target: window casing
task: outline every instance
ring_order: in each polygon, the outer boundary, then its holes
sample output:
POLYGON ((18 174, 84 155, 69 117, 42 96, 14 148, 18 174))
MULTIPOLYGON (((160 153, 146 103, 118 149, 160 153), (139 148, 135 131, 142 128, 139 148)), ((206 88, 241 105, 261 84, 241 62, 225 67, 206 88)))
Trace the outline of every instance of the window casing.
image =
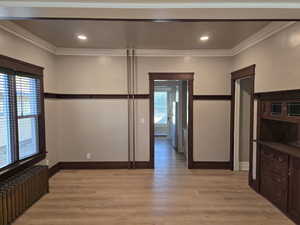
POLYGON ((0 173, 0 177, 7 172, 13 175, 13 171, 18 171, 18 167, 24 169, 24 165, 28 166, 33 165, 29 162, 35 163, 45 158, 45 154, 44 109, 43 86, 43 69, 40 67, 7 57, 0 55, 0 172, 4 170, 4 172, 0 173))

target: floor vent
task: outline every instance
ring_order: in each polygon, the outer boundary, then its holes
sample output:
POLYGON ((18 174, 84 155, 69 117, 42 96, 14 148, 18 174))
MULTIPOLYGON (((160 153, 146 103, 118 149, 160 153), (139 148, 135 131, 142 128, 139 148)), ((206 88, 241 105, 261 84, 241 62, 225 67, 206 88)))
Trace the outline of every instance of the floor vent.
POLYGON ((0 225, 6 225, 10 224, 27 209, 31 206, 45 194, 49 192, 48 175, 48 166, 34 166, 34 167, 27 169, 4 181, 0 183, 0 225))

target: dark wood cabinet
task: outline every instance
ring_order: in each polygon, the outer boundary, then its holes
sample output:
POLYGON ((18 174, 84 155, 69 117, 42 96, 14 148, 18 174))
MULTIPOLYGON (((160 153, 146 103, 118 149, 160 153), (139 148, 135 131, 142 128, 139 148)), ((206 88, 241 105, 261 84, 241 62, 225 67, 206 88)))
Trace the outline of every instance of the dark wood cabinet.
POLYGON ((288 149, 284 149, 282 144, 275 145, 277 144, 266 142, 261 142, 260 147, 260 194, 262 195, 276 206, 292 219, 296 224, 300 224, 300 157, 296 155, 292 154, 284 153, 276 150, 276 148, 281 149, 284 151, 291 150, 288 148, 295 148, 293 147, 285 147, 288 149), (269 146, 275 146, 273 148, 269 146))
POLYGON ((258 129, 257 141, 258 145, 257 164, 258 189, 256 190, 263 196, 271 202, 289 217, 297 224, 300 225, 300 90, 297 91, 275 92, 258 95, 258 100, 259 106, 257 131, 258 129))
POLYGON ((290 162, 290 170, 289 189, 289 198, 288 213, 294 221, 298 224, 300 224, 300 159, 295 157, 291 157, 290 162))

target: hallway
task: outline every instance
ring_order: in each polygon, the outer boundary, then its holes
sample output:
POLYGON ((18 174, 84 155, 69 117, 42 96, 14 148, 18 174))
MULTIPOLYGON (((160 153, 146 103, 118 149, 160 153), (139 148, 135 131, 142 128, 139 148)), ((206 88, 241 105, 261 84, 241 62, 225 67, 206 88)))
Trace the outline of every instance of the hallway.
POLYGON ((185 154, 176 152, 172 147, 169 141, 166 137, 155 137, 155 168, 158 169, 162 169, 169 170, 177 168, 187 168, 186 164, 186 160, 184 155, 185 154))

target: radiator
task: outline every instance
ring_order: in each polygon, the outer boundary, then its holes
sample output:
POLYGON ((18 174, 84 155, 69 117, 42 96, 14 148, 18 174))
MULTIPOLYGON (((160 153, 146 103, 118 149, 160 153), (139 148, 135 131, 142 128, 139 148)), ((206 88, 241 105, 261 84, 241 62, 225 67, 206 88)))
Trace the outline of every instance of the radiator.
POLYGON ((31 206, 45 194, 49 192, 48 175, 48 166, 34 166, 34 167, 27 169, 0 183, 0 225, 6 225, 10 224, 27 209, 31 206))

